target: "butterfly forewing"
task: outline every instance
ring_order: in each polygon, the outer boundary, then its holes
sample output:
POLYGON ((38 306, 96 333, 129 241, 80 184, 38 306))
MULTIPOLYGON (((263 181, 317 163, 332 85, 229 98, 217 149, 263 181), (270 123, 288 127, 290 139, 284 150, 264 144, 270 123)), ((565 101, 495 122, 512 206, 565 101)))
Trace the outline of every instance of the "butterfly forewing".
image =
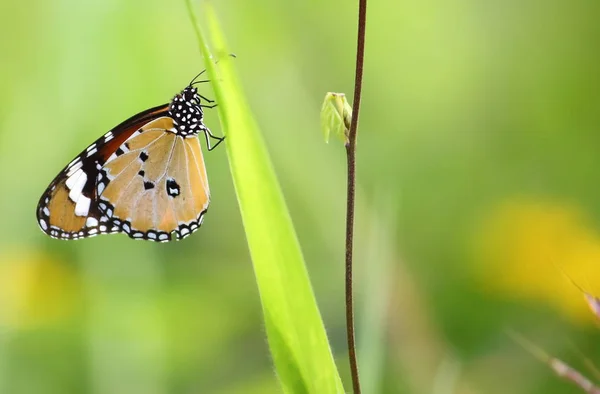
POLYGON ((166 112, 168 105, 163 105, 143 112, 123 122, 100 138, 83 151, 70 162, 51 183, 40 199, 36 212, 39 225, 44 232, 53 237, 63 239, 75 239, 92 236, 104 232, 108 232, 107 219, 98 208, 97 201, 97 190, 96 186, 99 170, 111 154, 129 137, 150 120, 157 117, 166 112))

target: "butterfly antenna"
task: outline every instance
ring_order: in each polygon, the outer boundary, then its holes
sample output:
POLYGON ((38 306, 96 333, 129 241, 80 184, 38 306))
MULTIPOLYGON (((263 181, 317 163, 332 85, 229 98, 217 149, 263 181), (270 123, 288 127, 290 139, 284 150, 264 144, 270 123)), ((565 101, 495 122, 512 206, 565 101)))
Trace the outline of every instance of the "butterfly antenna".
MULTIPOLYGON (((193 78, 189 85, 190 86, 192 86, 195 82, 197 78, 201 76, 205 71, 206 73, 206 69, 202 71, 193 78)), ((201 82, 203 82, 202 80, 201 82)))
POLYGON ((190 86, 192 86, 197 84, 211 82, 208 80, 199 80, 201 81, 196 81, 191 84, 190 86))
MULTIPOLYGON (((202 71, 197 75, 193 78, 189 85, 190 86, 192 86, 196 84, 209 82, 209 80, 196 81, 196 79, 200 76, 205 72, 206 72, 206 69, 202 71)), ((234 58, 238 57, 235 54, 231 53, 227 56, 234 58)), ((218 64, 220 59, 218 59, 215 61, 215 65, 218 64)))

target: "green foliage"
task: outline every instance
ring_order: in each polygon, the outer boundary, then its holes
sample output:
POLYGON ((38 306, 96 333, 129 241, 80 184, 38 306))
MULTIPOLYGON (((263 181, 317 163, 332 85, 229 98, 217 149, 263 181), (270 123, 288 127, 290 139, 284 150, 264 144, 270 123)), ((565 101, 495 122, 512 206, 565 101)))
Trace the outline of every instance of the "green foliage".
MULTIPOLYGON (((583 357, 573 353, 573 344, 598 365, 600 350, 597 330, 581 295, 549 260, 555 257, 572 277, 598 296, 600 249, 600 121, 598 106, 600 55, 599 2, 438 2, 374 2, 369 10, 364 87, 359 127, 355 266, 357 342, 364 394, 431 393, 455 376, 458 390, 490 394, 569 394, 578 392, 507 337, 505 328, 510 326, 574 367, 582 367, 583 357)), ((80 151, 123 120, 144 109, 168 102, 203 66, 185 2, 157 0, 109 1, 2 1, 1 50, 0 151, 0 394, 128 393, 281 394, 264 333, 266 328, 224 147, 240 138, 228 127, 228 139, 213 152, 203 151, 211 190, 211 206, 201 229, 185 241, 163 244, 133 241, 121 234, 70 242, 51 240, 38 229, 34 213, 39 197, 53 177, 80 151)), ((232 51, 238 55, 234 65, 267 146, 301 245, 321 314, 343 379, 348 376, 343 310, 344 151, 324 144, 318 117, 326 91, 352 92, 355 53, 356 3, 346 1, 212 0, 232 51)), ((216 109, 205 111, 205 124, 221 135, 216 109)), ((210 83, 199 86, 203 95, 215 99, 210 83)))
POLYGON ((277 374, 286 393, 343 393, 343 387, 335 365, 308 276, 301 251, 288 211, 260 131, 248 107, 239 83, 214 11, 207 2, 202 9, 209 27, 211 43, 217 56, 213 59, 201 28, 194 15, 190 0, 187 4, 197 33, 201 51, 207 61, 207 73, 213 86, 217 100, 220 118, 224 132, 231 171, 262 302, 267 335, 277 374), (220 61, 216 67, 215 60, 220 61))

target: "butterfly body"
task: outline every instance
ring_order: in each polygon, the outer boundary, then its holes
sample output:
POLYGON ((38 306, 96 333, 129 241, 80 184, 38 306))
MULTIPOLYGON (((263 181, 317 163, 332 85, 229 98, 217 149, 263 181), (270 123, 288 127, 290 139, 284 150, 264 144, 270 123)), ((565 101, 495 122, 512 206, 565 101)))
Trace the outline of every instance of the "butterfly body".
POLYGON ((130 238, 166 242, 172 239, 171 234, 175 233, 177 239, 185 238, 199 228, 207 211, 210 199, 208 181, 198 135, 204 133, 210 151, 209 136, 222 142, 223 138, 214 137, 203 123, 203 111, 200 96, 191 84, 173 98, 170 103, 149 109, 130 118, 114 128, 88 147, 66 166, 52 182, 41 197, 37 209, 38 224, 45 233, 55 238, 67 240, 78 239, 108 233, 126 233, 130 238))

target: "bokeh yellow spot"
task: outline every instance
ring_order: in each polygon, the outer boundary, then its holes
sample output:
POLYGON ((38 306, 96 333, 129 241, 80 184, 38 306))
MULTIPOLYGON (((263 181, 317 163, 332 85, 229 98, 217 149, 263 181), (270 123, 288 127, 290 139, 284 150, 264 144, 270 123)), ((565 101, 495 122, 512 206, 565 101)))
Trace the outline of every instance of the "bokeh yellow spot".
POLYGON ((569 204, 522 199, 516 199, 501 204, 495 208, 479 229, 476 239, 476 254, 477 269, 486 289, 509 297, 543 302, 553 306, 571 320, 584 324, 597 319, 590 311, 581 291, 571 282, 569 278, 594 296, 600 295, 600 234, 579 207, 569 204))
POLYGON ((76 303, 79 299, 79 288, 76 273, 63 263, 43 254, 22 252, 5 255, 0 255, 0 326, 15 329, 24 329, 33 328, 60 323, 71 314, 76 303))

